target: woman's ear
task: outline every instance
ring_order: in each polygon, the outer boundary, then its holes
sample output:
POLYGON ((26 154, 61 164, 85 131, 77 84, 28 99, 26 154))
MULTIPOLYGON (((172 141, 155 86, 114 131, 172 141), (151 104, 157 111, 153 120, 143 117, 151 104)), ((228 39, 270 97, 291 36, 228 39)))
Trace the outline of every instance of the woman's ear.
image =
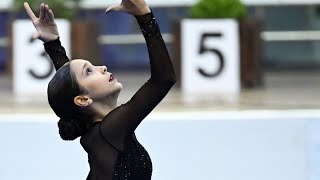
POLYGON ((74 103, 78 106, 87 106, 91 104, 92 104, 93 100, 87 96, 76 96, 74 99, 74 103))

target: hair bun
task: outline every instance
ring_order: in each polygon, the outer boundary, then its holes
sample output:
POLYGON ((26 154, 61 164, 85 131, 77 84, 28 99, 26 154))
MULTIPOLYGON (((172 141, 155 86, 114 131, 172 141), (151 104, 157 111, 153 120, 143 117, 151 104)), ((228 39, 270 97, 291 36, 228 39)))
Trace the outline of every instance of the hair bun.
POLYGON ((74 140, 80 136, 81 136, 81 129, 76 121, 77 120, 71 119, 67 119, 61 118, 58 123, 60 137, 64 140, 70 140, 68 141, 74 140))

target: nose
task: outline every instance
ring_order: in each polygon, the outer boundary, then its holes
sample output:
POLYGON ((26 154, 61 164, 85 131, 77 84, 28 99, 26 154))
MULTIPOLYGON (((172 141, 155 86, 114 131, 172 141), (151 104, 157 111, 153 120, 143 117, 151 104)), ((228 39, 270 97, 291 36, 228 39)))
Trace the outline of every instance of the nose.
POLYGON ((105 74, 107 71, 107 67, 105 66, 101 66, 102 72, 103 73, 105 74))

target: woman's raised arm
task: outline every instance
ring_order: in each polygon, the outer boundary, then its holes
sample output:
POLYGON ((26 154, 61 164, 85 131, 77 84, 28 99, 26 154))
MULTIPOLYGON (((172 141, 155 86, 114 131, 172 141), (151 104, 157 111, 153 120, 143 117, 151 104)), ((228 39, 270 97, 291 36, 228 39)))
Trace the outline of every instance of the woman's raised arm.
POLYGON ((122 0, 122 8, 113 5, 113 9, 117 9, 125 10, 123 7, 129 7, 124 3, 130 3, 130 10, 129 12, 135 16, 146 41, 150 58, 151 76, 147 83, 144 84, 135 94, 130 101, 123 105, 122 105, 110 112, 100 124, 100 130, 104 138, 120 150, 124 150, 125 141, 127 137, 132 135, 137 127, 141 122, 159 103, 166 95, 175 82, 175 75, 169 55, 165 44, 161 35, 159 27, 156 20, 153 15, 148 6, 146 6, 144 0, 122 0), (136 10, 132 7, 136 3, 136 7, 142 11, 136 10))

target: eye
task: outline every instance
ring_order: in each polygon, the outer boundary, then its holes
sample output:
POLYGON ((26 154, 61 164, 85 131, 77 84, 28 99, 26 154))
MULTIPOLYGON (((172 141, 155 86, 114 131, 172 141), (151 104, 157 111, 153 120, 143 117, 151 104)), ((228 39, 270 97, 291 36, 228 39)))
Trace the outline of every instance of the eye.
POLYGON ((86 70, 86 74, 89 75, 93 73, 93 70, 91 68, 87 68, 86 70))

